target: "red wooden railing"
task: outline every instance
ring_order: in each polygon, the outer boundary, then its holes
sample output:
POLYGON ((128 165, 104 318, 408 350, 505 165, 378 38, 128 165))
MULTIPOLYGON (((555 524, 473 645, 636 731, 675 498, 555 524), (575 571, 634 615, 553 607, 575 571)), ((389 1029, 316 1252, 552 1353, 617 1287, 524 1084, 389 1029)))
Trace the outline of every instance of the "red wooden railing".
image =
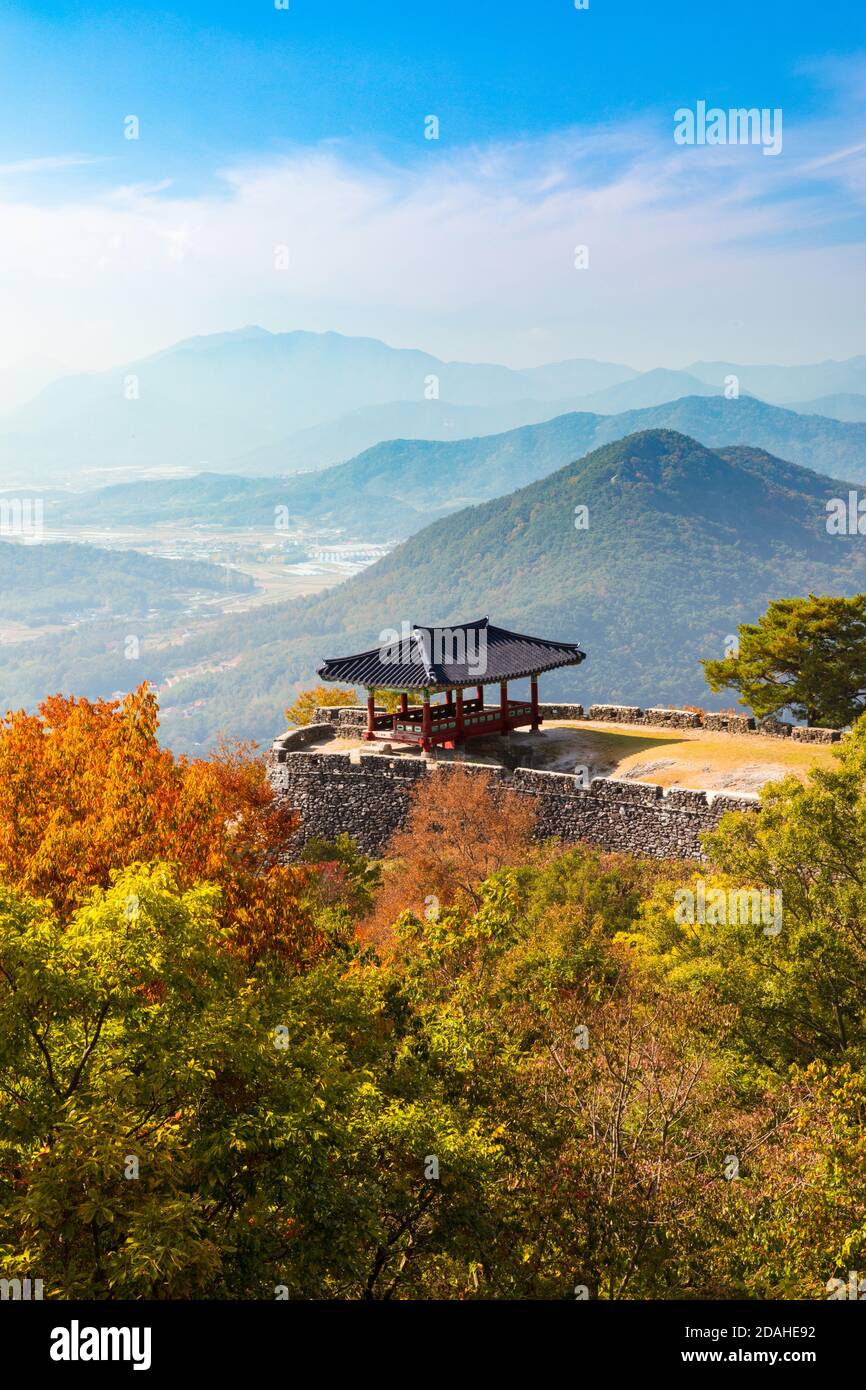
MULTIPOLYGON (((378 733, 422 737, 423 706, 409 706, 408 711, 375 715, 374 730, 378 733)), ((484 706, 477 700, 463 700, 463 732, 499 731, 502 725, 502 711, 498 704, 484 706)), ((457 705, 430 704, 430 726, 433 737, 457 732, 457 705)), ((507 718, 509 723, 530 722, 532 715, 531 702, 508 699, 507 718)))

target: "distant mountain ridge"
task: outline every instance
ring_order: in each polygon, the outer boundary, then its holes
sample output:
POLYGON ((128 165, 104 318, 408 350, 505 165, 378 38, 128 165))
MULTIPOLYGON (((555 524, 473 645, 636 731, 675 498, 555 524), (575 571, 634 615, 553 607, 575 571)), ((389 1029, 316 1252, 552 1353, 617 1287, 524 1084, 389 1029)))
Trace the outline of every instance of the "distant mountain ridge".
POLYGON ((257 649, 247 676, 253 684, 312 676, 314 654, 333 655, 375 645, 381 631, 405 621, 457 622, 482 613, 519 631, 581 642, 590 655, 584 665, 545 678, 548 697, 631 702, 730 704, 734 699, 709 695, 698 659, 719 654, 739 623, 755 619, 773 597, 810 592, 854 593, 866 589, 866 551, 861 538, 828 535, 825 502, 838 492, 838 482, 746 446, 712 450, 675 431, 649 430, 609 444, 519 490, 436 521, 342 587, 285 608, 278 623, 279 641, 270 651, 257 649), (588 508, 588 529, 574 526, 577 506, 588 508))
POLYGON ((96 512, 106 524, 164 521, 259 527, 272 525, 277 505, 288 508, 289 516, 310 526, 341 529, 354 538, 380 541, 404 538, 438 516, 503 494, 546 475, 602 445, 644 429, 674 429, 712 447, 747 444, 821 473, 860 482, 866 480, 866 423, 848 423, 797 414, 749 397, 729 401, 719 396, 700 396, 614 416, 577 412, 496 435, 456 441, 395 440, 375 446, 342 465, 294 477, 246 479, 211 473, 190 479, 123 484, 63 499, 50 499, 46 512, 50 525, 86 524, 96 512))
POLYGON ((726 378, 736 377, 741 392, 746 391, 768 402, 779 404, 839 393, 866 393, 866 354, 840 361, 828 360, 818 363, 788 366, 734 363, 725 361, 692 363, 683 370, 709 385, 722 387, 726 378))
POLYGON ((722 394, 722 386, 707 384, 688 372, 658 368, 644 373, 639 376, 582 397, 576 408, 600 414, 613 414, 660 405, 687 396, 708 396, 722 394))
POLYGON ((420 402, 398 401, 364 407, 294 434, 276 443, 263 445, 230 461, 231 470, 240 475, 254 477, 316 471, 346 461, 386 440, 427 440, 450 441, 499 434, 526 424, 539 423, 579 408, 580 397, 573 400, 519 400, 494 406, 464 405, 438 399, 420 402))
MULTIPOLYGON (((417 532, 382 560, 328 593, 223 617, 174 648, 144 649, 135 677, 160 683, 179 670, 198 671, 172 687, 172 704, 186 714, 166 714, 162 733, 178 750, 197 751, 224 733, 268 741, 280 727, 282 710, 302 685, 312 684, 322 658, 375 645, 382 630, 405 621, 452 622, 486 614, 505 627, 582 643, 589 658, 580 668, 549 675, 543 683, 543 698, 719 706, 735 703, 733 695, 711 696, 704 683, 698 659, 719 654, 739 623, 754 620, 772 598, 809 593, 852 593, 866 591, 866 549, 862 537, 828 535, 826 503, 849 486, 747 444, 711 449, 680 433, 655 428, 609 443, 510 493, 440 518, 417 532), (574 526, 577 506, 588 508, 588 528, 574 526)), ((73 670, 80 694, 99 694, 130 678, 120 651, 123 627, 109 625, 99 636, 77 632, 49 647, 7 648, 0 672, 0 705, 13 689, 20 704, 67 683, 73 670)))
MULTIPOLYGON (((363 408, 235 459, 232 465, 241 473, 310 471, 341 461, 389 439, 450 440, 490 435, 551 419, 573 411, 606 415, 658 405, 686 395, 719 395, 722 389, 708 385, 686 373, 657 368, 587 394, 558 399, 518 400, 493 406, 468 406, 446 401, 396 402, 363 408)), ((548 379, 559 384, 560 377, 554 365, 548 379)))
POLYGON ((850 422, 866 422, 866 394, 848 393, 843 392, 821 397, 811 401, 788 403, 788 408, 800 414, 813 414, 850 422))
POLYGON ((526 374, 497 364, 446 362, 420 350, 392 348, 379 340, 302 332, 275 334, 253 327, 241 331, 187 340, 147 358, 104 373, 66 377, 47 386, 33 400, 0 419, 0 466, 8 475, 15 469, 37 471, 43 476, 95 475, 96 470, 112 467, 223 467, 234 458, 357 409, 398 401, 423 403, 430 398, 470 406, 511 406, 515 400, 560 399, 565 386, 572 397, 636 375, 629 367, 587 361, 557 364, 552 376, 543 369, 526 374))
POLYGON ((244 329, 192 338, 107 372, 66 376, 49 383, 36 397, 0 416, 0 484, 78 480, 90 485, 115 477, 206 470, 258 475, 324 467, 392 438, 433 437, 449 439, 501 432, 573 410, 603 414, 651 408, 685 396, 721 394, 732 377, 741 391, 775 403, 810 401, 828 396, 866 394, 866 357, 790 367, 700 361, 682 369, 655 368, 641 373, 627 365, 580 357, 520 370, 493 363, 448 362, 415 348, 394 348, 376 339, 302 331, 275 333, 252 325, 244 329))

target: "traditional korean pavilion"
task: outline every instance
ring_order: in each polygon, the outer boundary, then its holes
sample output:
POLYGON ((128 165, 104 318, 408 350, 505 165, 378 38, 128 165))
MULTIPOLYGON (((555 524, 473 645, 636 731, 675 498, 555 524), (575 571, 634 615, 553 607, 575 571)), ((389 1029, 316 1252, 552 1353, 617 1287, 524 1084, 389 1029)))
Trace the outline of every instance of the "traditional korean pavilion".
POLYGON ((317 672, 322 679, 367 688, 367 740, 418 744, 427 752, 436 745, 452 748, 475 736, 506 733, 520 727, 539 728, 538 678, 541 673, 584 661, 585 653, 575 644, 528 636, 493 626, 487 618, 448 627, 404 626, 404 633, 393 642, 355 655, 327 659, 317 672), (376 712, 375 691, 399 693, 399 709, 393 713, 376 712), (530 678, 531 700, 508 699, 508 680, 530 678), (487 685, 499 685, 498 702, 485 705, 484 690, 487 685), (433 703, 430 696, 444 693, 444 701, 433 703), (463 692, 475 691, 468 699, 463 692))

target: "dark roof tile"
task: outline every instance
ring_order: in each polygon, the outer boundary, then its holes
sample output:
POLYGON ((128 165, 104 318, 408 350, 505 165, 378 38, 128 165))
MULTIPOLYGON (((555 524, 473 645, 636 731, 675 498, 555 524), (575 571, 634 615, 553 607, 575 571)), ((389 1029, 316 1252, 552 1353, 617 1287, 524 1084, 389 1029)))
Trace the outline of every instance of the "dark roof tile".
POLYGON ((413 690, 469 686, 519 678, 569 665, 577 665, 585 659, 585 653, 575 644, 528 636, 493 626, 484 618, 474 622, 440 626, 414 625, 398 640, 355 655, 327 659, 317 672, 321 679, 380 689, 413 690))

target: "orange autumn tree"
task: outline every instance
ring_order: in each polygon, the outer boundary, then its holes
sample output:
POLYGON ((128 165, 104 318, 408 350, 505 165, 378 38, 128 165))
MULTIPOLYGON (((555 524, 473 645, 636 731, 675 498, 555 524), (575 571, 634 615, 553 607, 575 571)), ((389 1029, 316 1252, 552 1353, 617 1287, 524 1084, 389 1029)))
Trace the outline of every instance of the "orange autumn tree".
POLYGON ((303 961, 315 955, 320 947, 302 898, 311 870, 280 866, 278 856, 295 826, 294 814, 274 798, 263 763, 245 746, 222 748, 206 761, 178 758, 158 743, 158 701, 145 684, 121 701, 88 700, 56 695, 41 703, 38 714, 8 713, 0 723, 0 881, 30 895, 49 899, 63 915, 71 914, 94 887, 107 888, 116 872, 136 862, 169 861, 177 867, 180 885, 202 880, 216 881, 223 889, 224 921, 233 928, 234 940, 253 959, 272 946, 303 961))
POLYGON ((536 811, 527 799, 495 782, 486 774, 468 770, 455 763, 419 780, 412 793, 408 816, 403 828, 392 836, 385 855, 389 868, 364 933, 375 939, 381 938, 404 910, 422 914, 432 901, 442 907, 457 903, 476 911, 480 905, 479 886, 491 874, 508 865, 524 862, 531 849, 536 821, 536 811))

